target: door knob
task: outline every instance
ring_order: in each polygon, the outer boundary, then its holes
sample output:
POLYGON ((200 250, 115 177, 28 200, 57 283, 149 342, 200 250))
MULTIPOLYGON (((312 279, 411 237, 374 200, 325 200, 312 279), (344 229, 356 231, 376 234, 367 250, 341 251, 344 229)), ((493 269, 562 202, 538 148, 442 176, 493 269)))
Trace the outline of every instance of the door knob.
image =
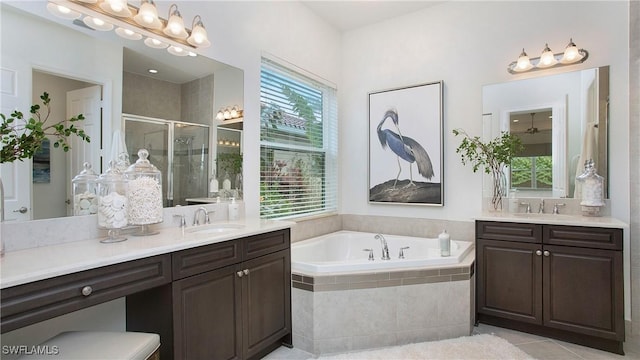
POLYGON ((28 210, 27 207, 23 207, 25 206, 18 208, 20 209, 13 210, 13 212, 18 213, 24 214, 27 213, 28 210))
POLYGON ((244 275, 249 275, 250 272, 249 269, 244 269, 243 271, 244 275))
POLYGON ((242 276, 243 278, 243 274, 244 275, 242 270, 237 272, 237 276, 241 278, 242 276))
POLYGON ((543 252, 544 257, 545 256, 546 257, 550 256, 550 252, 546 250, 543 252))
POLYGON ((542 255, 542 251, 540 250, 536 250, 535 253, 537 256, 541 256, 542 255))

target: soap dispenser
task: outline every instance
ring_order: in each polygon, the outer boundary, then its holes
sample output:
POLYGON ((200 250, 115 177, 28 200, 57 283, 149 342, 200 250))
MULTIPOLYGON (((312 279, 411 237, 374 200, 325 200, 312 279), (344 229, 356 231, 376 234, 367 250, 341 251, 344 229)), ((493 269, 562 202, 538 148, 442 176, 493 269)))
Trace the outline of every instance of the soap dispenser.
POLYGON ((438 237, 440 245, 440 249, 441 255, 442 257, 446 257, 450 256, 450 236, 445 229, 443 231, 438 237))
POLYGON ((214 170, 210 179, 208 192, 209 194, 209 198, 214 198, 215 194, 219 192, 219 184, 218 180, 216 176, 215 170, 214 170))
POLYGON ((233 221, 233 220, 237 220, 239 213, 239 205, 236 201, 234 197, 230 198, 231 201, 228 206, 228 220, 233 221))

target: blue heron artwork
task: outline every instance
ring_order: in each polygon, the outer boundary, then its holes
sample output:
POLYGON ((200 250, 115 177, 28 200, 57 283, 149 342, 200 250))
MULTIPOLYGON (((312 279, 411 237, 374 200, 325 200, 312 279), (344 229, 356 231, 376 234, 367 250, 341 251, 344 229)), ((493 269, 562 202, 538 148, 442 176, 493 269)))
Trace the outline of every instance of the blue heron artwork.
POLYGON ((415 140, 407 136, 403 136, 400 130, 399 123, 398 114, 395 109, 389 109, 385 114, 377 127, 377 133, 380 143, 383 148, 389 148, 393 153, 397 155, 398 167, 398 173, 394 182, 394 188, 396 187, 398 179, 401 173, 402 169, 400 165, 400 159, 409 162, 410 178, 410 183, 406 186, 416 186, 413 181, 412 168, 411 164, 416 163, 419 174, 430 180, 434 175, 432 164, 429 156, 426 150, 415 140), (381 129, 387 119, 391 119, 398 133, 388 129, 381 129))
POLYGON ((442 108, 442 82, 369 93, 369 202, 438 205, 442 205, 442 108))

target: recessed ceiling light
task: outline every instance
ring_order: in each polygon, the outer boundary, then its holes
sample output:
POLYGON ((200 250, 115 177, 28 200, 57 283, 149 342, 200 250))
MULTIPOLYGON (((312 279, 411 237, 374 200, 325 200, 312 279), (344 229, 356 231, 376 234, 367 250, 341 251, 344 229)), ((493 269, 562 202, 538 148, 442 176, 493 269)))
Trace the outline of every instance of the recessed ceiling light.
POLYGON ((153 74, 157 74, 158 72, 158 70, 154 69, 148 69, 148 72, 153 74))

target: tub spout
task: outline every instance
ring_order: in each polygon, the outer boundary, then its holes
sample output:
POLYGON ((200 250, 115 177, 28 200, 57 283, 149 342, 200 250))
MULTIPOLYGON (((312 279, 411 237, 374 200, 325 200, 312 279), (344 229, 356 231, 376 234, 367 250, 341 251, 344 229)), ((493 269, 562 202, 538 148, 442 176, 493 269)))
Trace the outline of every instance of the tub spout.
POLYGON ((388 246, 386 240, 382 234, 378 234, 373 238, 378 239, 381 241, 382 251, 382 255, 381 259, 384 260, 390 260, 389 251, 388 246))

